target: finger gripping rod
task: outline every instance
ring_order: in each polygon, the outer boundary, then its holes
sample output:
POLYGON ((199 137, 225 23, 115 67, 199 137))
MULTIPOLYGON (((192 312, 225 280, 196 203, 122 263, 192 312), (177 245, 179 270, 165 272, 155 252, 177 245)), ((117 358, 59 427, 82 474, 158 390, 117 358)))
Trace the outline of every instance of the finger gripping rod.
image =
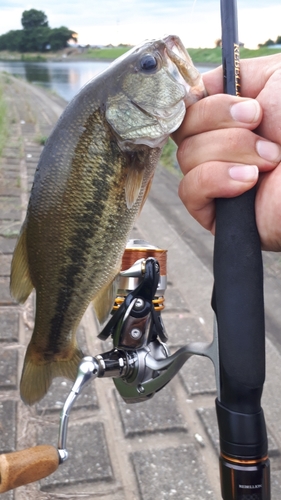
MULTIPOLYGON (((219 351, 220 391, 220 398, 216 403, 221 452, 220 457, 221 491, 223 500, 270 500, 269 460, 267 454, 267 437, 263 411, 261 407, 261 398, 265 376, 265 341, 263 283, 263 271, 260 242, 255 219, 255 188, 233 199, 216 199, 216 229, 214 253, 214 289, 212 303, 217 318, 219 351)), ((221 0, 222 44, 224 92, 233 95, 240 95, 240 74, 236 0, 221 0)))

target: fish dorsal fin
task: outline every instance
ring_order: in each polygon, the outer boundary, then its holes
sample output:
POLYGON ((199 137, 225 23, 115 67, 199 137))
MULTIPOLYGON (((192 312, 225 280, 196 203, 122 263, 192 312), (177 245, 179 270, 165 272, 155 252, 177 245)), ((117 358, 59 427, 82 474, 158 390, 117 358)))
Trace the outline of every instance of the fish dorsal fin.
POLYGON ((95 297, 92 301, 95 313, 97 317, 100 324, 103 324, 109 315, 112 310, 113 306, 115 300, 118 287, 118 281, 119 277, 117 274, 116 278, 103 288, 95 297))
POLYGON ((128 209, 132 208, 138 198, 140 191, 142 187, 145 169, 135 168, 133 163, 129 168, 125 184, 125 194, 126 202, 128 209))
POLYGON ((31 280, 29 270, 27 253, 26 236, 26 225, 24 224, 22 228, 21 233, 17 242, 14 252, 11 267, 10 290, 11 294, 17 301, 21 303, 25 302, 32 291, 34 287, 31 280))

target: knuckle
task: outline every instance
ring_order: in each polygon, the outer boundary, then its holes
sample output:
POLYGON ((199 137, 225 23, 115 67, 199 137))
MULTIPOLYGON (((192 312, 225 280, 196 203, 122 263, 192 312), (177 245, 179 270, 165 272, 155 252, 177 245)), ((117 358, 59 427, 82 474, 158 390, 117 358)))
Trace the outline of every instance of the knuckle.
POLYGON ((180 167, 184 173, 188 171, 189 169, 189 160, 191 152, 190 150, 192 141, 191 138, 186 138, 188 139, 183 140, 178 148, 176 155, 177 156, 177 160, 180 166, 180 167))
POLYGON ((237 151, 241 151, 245 150, 245 147, 249 148, 248 147, 251 142, 252 144, 252 134, 249 130, 241 128, 233 128, 226 131, 225 141, 225 149, 229 151, 229 150, 237 152, 237 151))

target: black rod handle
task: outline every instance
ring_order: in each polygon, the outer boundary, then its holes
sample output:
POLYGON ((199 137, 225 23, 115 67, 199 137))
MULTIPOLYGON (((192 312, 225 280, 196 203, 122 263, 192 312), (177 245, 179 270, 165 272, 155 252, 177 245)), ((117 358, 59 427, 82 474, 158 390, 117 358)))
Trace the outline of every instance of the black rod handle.
MULTIPOLYGON (((241 500, 246 498, 260 500, 270 500, 269 460, 267 454, 267 436, 263 412, 261 406, 261 398, 265 376, 265 341, 263 279, 263 270, 260 241, 255 218, 255 188, 233 199, 216 199, 216 229, 214 251, 214 287, 212 305, 217 317, 220 367, 220 399, 216 403, 221 448, 220 463, 222 498, 226 500, 241 500)), ((236 0, 221 0, 222 46, 224 92, 233 95, 240 95, 240 71, 236 0)))
MULTIPOLYGON (((214 251, 214 283, 213 306, 217 317, 219 341, 221 388, 221 403, 225 405, 232 410, 248 413, 254 413, 260 409, 260 401, 265 375, 265 338, 264 315, 263 282, 263 270, 260 241, 255 218, 255 188, 235 198, 216 200, 216 229, 214 251)), ((224 89, 225 93, 236 95, 240 89, 240 74, 236 0, 221 0, 222 42, 224 89)))
POLYGON ((217 199, 216 204, 216 231, 214 251, 214 275, 215 281, 213 302, 218 324, 219 350, 220 355, 221 403, 234 411, 249 413, 254 413, 260 410, 260 402, 265 375, 265 343, 264 320, 263 283, 263 271, 259 236, 257 231, 254 210, 255 192, 252 190, 238 197, 230 199, 217 199))

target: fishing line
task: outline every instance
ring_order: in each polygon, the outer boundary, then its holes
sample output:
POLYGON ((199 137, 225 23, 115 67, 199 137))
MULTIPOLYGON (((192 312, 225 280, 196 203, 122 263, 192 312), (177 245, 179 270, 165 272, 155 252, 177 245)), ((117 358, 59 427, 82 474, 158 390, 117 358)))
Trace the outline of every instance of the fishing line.
POLYGON ((197 2, 197 0, 193 0, 190 13, 190 25, 194 24, 193 23, 195 13, 195 9, 197 2))
POLYGON ((197 1, 198 0, 193 0, 191 12, 191 16, 194 14, 195 8, 197 1))

